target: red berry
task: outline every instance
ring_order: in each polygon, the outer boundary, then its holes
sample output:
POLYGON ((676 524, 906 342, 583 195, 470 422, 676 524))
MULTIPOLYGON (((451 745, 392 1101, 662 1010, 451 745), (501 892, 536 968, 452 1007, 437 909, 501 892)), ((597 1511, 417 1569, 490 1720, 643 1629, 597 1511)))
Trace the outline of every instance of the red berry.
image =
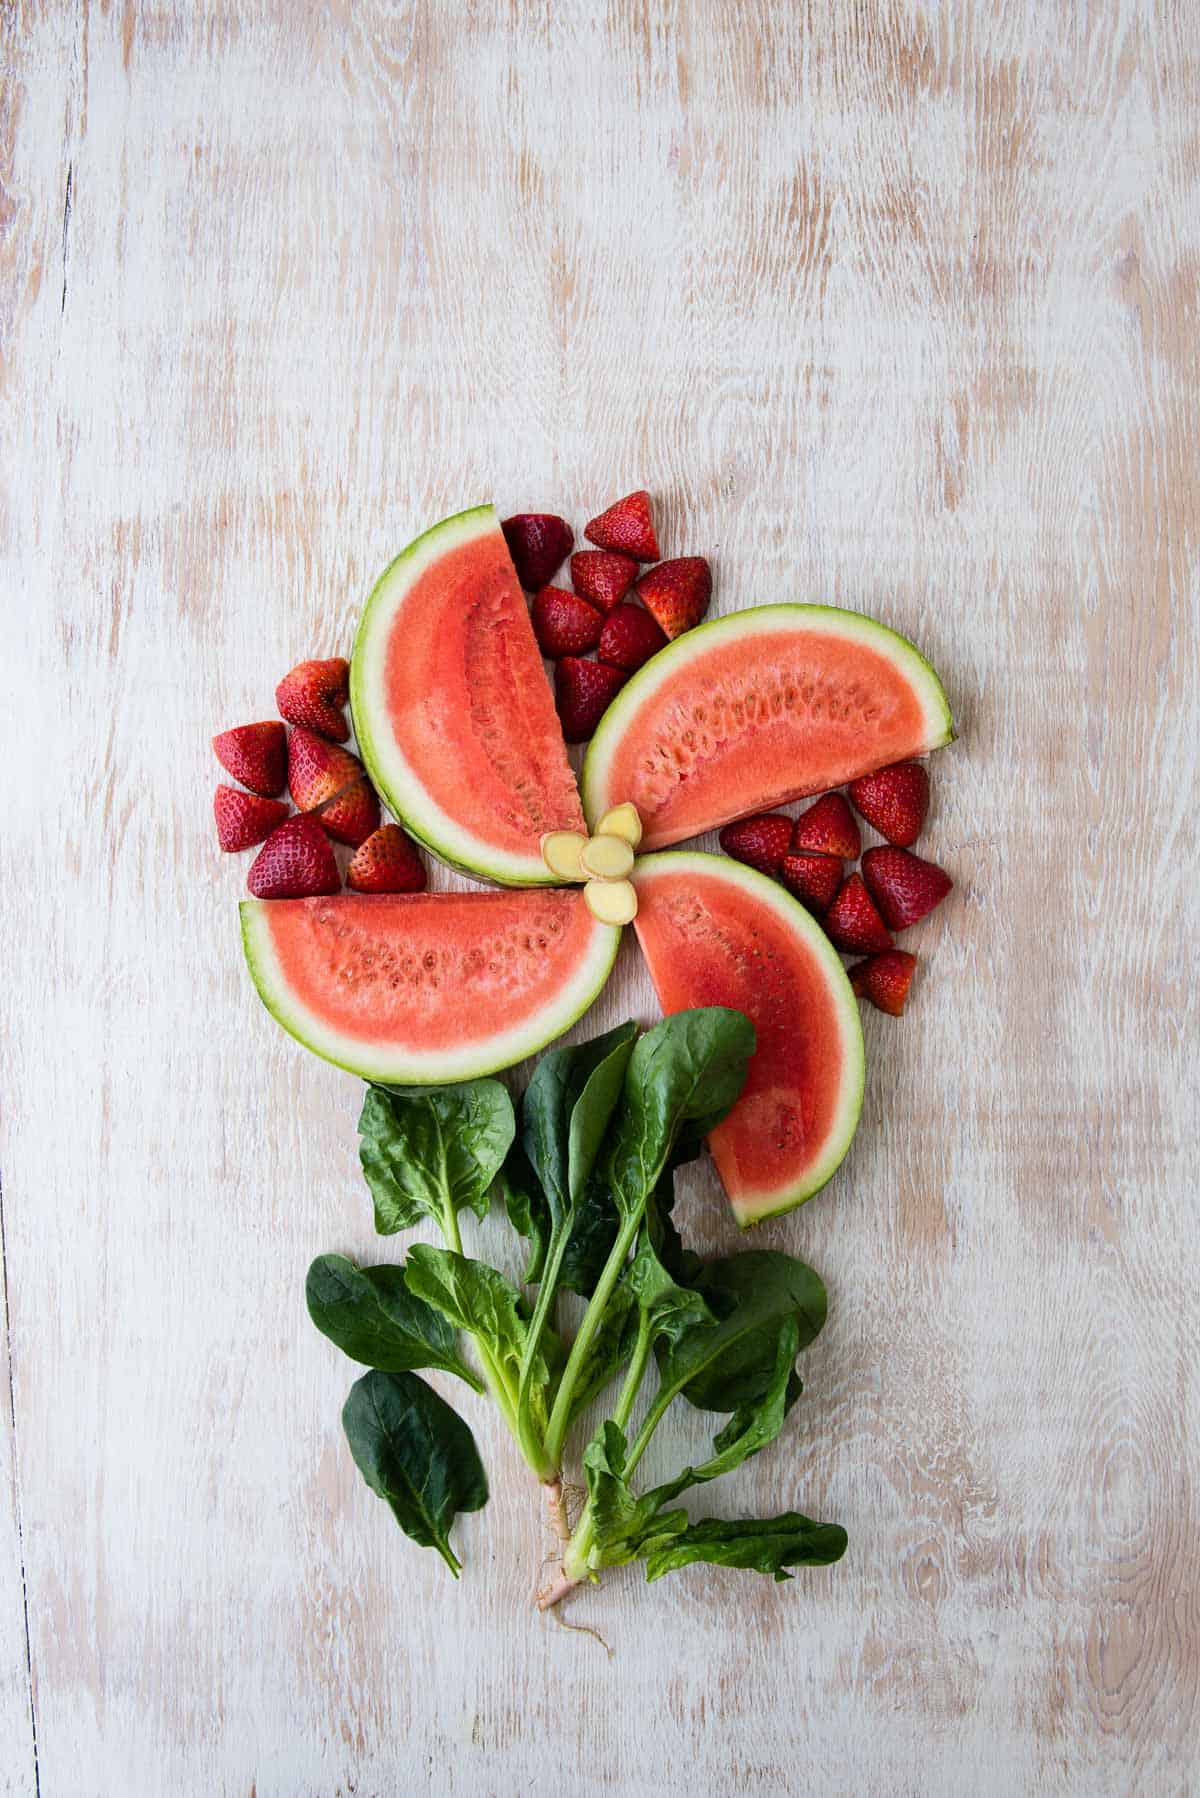
POLYGON ((661 555, 652 519, 649 496, 645 490, 636 490, 616 502, 588 523, 585 529, 585 537, 599 548, 629 556, 641 562, 657 562, 661 555))
POLYGON ((940 867, 899 848, 878 846, 865 852, 861 864, 863 878, 885 921, 894 930, 906 929, 928 913, 952 890, 953 881, 940 867))
POLYGON ((553 660, 566 656, 581 655, 596 647, 603 625, 602 616, 596 609, 570 591, 552 586, 544 586, 532 601, 531 616, 535 636, 543 656, 553 660))
POLYGON ((893 765, 861 777, 849 784, 850 799, 863 817, 894 846, 908 848, 919 838, 928 809, 930 786, 927 770, 920 764, 912 761, 893 765))
POLYGON ((229 774, 254 793, 273 799, 283 793, 286 777, 287 731, 277 719, 230 729, 213 737, 212 746, 219 761, 229 774))
POLYGON ((349 863, 346 876, 346 886, 363 893, 418 893, 425 890, 427 883, 426 869, 414 843, 400 826, 390 823, 381 826, 361 844, 349 863))
POLYGON ((312 813, 326 833, 337 841, 357 848, 380 828, 380 808, 378 799, 369 781, 363 778, 312 813))
POLYGON ((654 618, 640 606, 622 601, 606 618, 599 638, 598 653, 601 660, 628 673, 635 672, 667 643, 667 638, 654 618))
POLYGON ((288 814, 288 805, 278 800, 240 791, 221 783, 216 789, 214 801, 214 814, 220 847, 225 852, 241 851, 263 841, 288 814))
POLYGON ((276 701, 280 715, 294 725, 303 726, 335 742, 344 743, 351 734, 343 712, 348 699, 349 663, 343 658, 304 661, 290 671, 276 688, 276 701))
POLYGON ((797 818, 792 840, 792 849, 808 851, 852 861, 858 858, 861 848, 860 832, 845 798, 835 791, 819 799, 797 818))
POLYGON ((638 573, 638 563, 630 557, 604 550, 584 550, 571 555, 570 566, 572 583, 577 593, 607 614, 625 595, 638 573))
POLYGON ((695 626, 705 614, 711 598, 712 580, 710 565, 704 557, 683 557, 662 562, 641 576, 636 588, 639 598, 656 619, 668 638, 673 640, 695 626))
POLYGON ((279 825, 269 836, 250 867, 246 885, 253 896, 262 899, 297 898, 331 894, 339 890, 341 883, 335 858, 328 839, 315 818, 307 814, 297 814, 279 825))
POLYGON ((789 891, 815 915, 823 914, 833 901, 842 880, 841 861, 831 856, 807 852, 792 852, 783 857, 779 876, 789 891))
POLYGON ((848 953, 870 954, 892 948, 892 940, 859 874, 853 873, 842 885, 822 921, 827 934, 838 949, 848 953))
POLYGON ((610 702, 628 678, 624 673, 605 664, 573 658, 564 658, 555 665, 555 699, 565 741, 569 743, 586 741, 592 736, 610 702))
POLYGON ((791 841, 792 819, 784 814, 760 814, 728 824, 721 830, 719 838, 721 848, 731 857, 763 873, 774 876, 778 873, 791 841))
POLYGON ((916 956, 902 950, 892 949, 872 956, 846 970, 855 995, 865 998, 878 1009, 892 1016, 902 1016, 916 965, 916 956))
POLYGON ((531 593, 546 585, 570 552, 574 540, 572 530, 560 516, 547 514, 528 513, 515 515, 504 521, 501 527, 521 586, 531 593))

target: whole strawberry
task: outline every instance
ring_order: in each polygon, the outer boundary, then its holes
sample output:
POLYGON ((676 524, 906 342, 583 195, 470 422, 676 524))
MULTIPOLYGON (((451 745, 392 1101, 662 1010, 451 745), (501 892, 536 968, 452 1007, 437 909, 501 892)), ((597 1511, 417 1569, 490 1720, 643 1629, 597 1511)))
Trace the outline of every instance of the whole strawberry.
POLYGON ((777 875, 791 842, 792 820, 785 814, 758 814, 729 824, 720 831, 719 840, 722 850, 734 859, 771 876, 777 875))
POLYGON ((654 618, 643 607, 622 601, 608 616, 604 622, 598 643, 598 655, 602 661, 630 673, 635 672, 667 643, 667 638, 654 618))
POLYGON ((903 1014, 908 993, 916 966, 916 957, 908 952, 891 948, 856 964, 846 971, 852 988, 857 996, 865 998, 880 1011, 897 1017, 903 1014))
POLYGON ((710 565, 704 557, 683 557, 661 562, 641 577, 636 588, 639 597, 658 622, 668 638, 673 640, 695 626, 705 614, 711 598, 712 580, 710 565))
POLYGON ((852 861, 858 858, 861 848, 860 832, 845 798, 840 793, 832 792, 819 799, 797 818, 792 839, 792 848, 797 851, 806 851, 852 861))
POLYGON ((900 848, 879 846, 868 850, 863 856, 861 865, 863 878, 885 921, 894 930, 906 929, 928 913, 952 890, 953 881, 941 868, 900 848))
POLYGON ((834 899, 842 880, 841 861, 831 856, 807 852, 792 852, 784 855, 780 869, 780 878, 789 891, 815 915, 824 914, 834 899))
POLYGON ((628 556, 604 550, 586 550, 574 553, 570 561, 571 581, 577 593, 603 612, 608 613, 625 595, 638 573, 638 562, 628 556))
POLYGON ((585 529, 585 537, 599 548, 631 557, 640 562, 657 562, 661 554, 652 519, 649 495, 645 490, 637 490, 620 499, 588 523, 585 529))
POLYGON ((530 592, 535 592, 547 584, 570 552, 574 541, 573 533, 565 520, 556 515, 529 513, 515 515, 502 522, 502 530, 521 586, 530 592))
POLYGON ((581 655, 594 648, 600 638, 603 622, 601 614, 584 600, 570 591, 552 586, 544 586, 535 596, 531 609, 531 618, 536 639, 543 656, 554 661, 564 656, 581 655))
POLYGON ((253 896, 260 899, 300 898, 331 894, 339 890, 341 883, 335 858, 327 837, 315 819, 306 814, 297 814, 279 825, 269 836, 250 867, 246 885, 253 896))
POLYGON ((921 764, 909 761, 893 765, 856 779, 849 786, 850 799, 863 818, 893 845, 905 848, 910 847, 919 837, 927 814, 930 792, 929 774, 921 764))
POLYGON ((276 703, 281 716, 294 725, 303 726, 335 742, 345 742, 351 734, 343 712, 348 699, 349 664, 343 657, 301 662, 276 687, 276 703))
POLYGON ((412 894, 424 891, 427 884, 427 871, 414 843, 399 825, 388 823, 375 830, 356 851, 347 868, 346 885, 362 893, 412 894))
POLYGON ((229 729, 213 737, 212 747, 221 764, 231 776, 254 793, 267 798, 276 798, 283 793, 286 778, 287 734, 285 726, 276 719, 229 729))
POLYGON ((567 743, 583 742, 590 739, 609 704, 628 678, 625 673, 602 663, 574 658, 564 658, 557 663, 555 671, 555 699, 564 738, 567 743))
POLYGON ((836 948, 847 953, 871 954, 892 948, 892 939, 859 874, 853 873, 844 882, 822 920, 824 929, 836 948))
POLYGON ((263 841, 288 814, 288 805, 278 800, 240 791, 221 783, 216 789, 214 800, 214 816, 221 850, 225 852, 241 851, 263 841))

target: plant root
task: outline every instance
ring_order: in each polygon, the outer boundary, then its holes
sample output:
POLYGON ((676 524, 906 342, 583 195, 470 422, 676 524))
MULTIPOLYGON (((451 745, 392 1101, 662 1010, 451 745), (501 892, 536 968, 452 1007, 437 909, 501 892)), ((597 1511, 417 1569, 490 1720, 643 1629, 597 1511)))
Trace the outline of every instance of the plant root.
POLYGON ((535 1602, 538 1609, 543 1612, 557 1605, 571 1594, 579 1589, 581 1582, 569 1578, 560 1565, 555 1578, 536 1595, 535 1602))
POLYGON ((557 1627, 572 1633, 582 1633, 594 1639, 601 1645, 610 1661, 613 1659, 613 1649, 597 1628, 586 1624, 569 1622, 558 1610, 552 1610, 551 1617, 557 1627))
POLYGON ((571 1532, 564 1506, 564 1487, 560 1476, 552 1480, 543 1482, 541 1487, 548 1520, 555 1535, 560 1542, 570 1541, 571 1532))

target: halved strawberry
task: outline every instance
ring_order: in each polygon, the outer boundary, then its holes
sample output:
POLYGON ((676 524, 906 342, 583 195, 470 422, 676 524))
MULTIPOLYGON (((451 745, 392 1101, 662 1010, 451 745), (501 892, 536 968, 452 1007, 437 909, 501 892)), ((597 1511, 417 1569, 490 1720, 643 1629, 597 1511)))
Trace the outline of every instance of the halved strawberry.
POLYGON ((586 741, 591 737, 610 702, 628 678, 624 672, 602 663, 574 658, 564 658, 555 665, 555 699, 565 741, 571 743, 586 741))
POLYGON ((629 602, 621 602, 604 621, 598 644, 598 655, 602 661, 631 673, 635 672, 667 643, 667 638, 654 618, 642 607, 629 602))
POLYGON ((400 826, 390 823, 381 826, 361 844, 350 861, 346 875, 346 886, 363 893, 418 893, 426 890, 427 871, 414 843, 400 826))
POLYGON ((212 746, 219 761, 229 774, 254 793, 266 798, 275 798, 282 794, 286 781, 287 733, 284 725, 276 719, 229 729, 213 737, 212 746))
POLYGON ((530 513, 515 515, 502 522, 502 530, 521 586, 531 593, 546 585, 570 552, 574 541, 573 533, 565 520, 556 515, 530 513))
POLYGON ((797 818, 792 839, 793 850, 811 852, 852 861, 857 859, 861 850, 860 832, 845 798, 840 793, 834 792, 823 796, 797 818))
POLYGON ((842 880, 841 861, 831 856, 809 852, 792 852, 784 855, 780 869, 780 878, 789 891, 815 915, 823 914, 833 901, 842 880))
POLYGON ((825 931, 837 948, 848 953, 871 954, 892 948, 892 940, 859 874, 854 873, 844 882, 822 920, 825 931))
POLYGON ((327 741, 306 727, 298 726, 291 733, 288 749, 288 786, 294 803, 299 811, 311 811, 333 799, 340 793, 365 776, 363 765, 352 753, 327 741))
POLYGON ((643 603, 656 619, 668 638, 673 640, 697 624, 708 608, 712 590, 712 579, 710 565, 704 557, 682 557, 662 562, 642 576, 635 588, 643 603))
POLYGON ((335 858, 328 839, 315 818, 307 814, 300 814, 287 819, 270 834, 251 866, 247 880, 248 889, 254 897, 261 899, 297 898, 331 894, 339 890, 341 882, 335 858))
POLYGON ((584 534, 588 540, 602 549, 619 553, 633 558, 640 562, 657 562, 661 555, 653 523, 648 491, 637 490, 620 499, 587 524, 584 534))
POLYGON ((885 921, 894 930, 906 929, 928 913, 952 890, 953 881, 941 868, 900 848, 879 846, 868 850, 863 856, 861 865, 863 878, 885 921))
POLYGON ((214 799, 214 814, 220 847, 225 852, 241 851, 263 841, 288 814, 288 805, 278 800, 240 791, 223 784, 218 784, 214 799))
POLYGON ((728 824, 720 830, 719 840, 722 850, 736 860, 769 875, 777 875, 790 844, 792 831, 792 819, 785 814, 759 814, 728 824))
POLYGON ((574 553, 570 561, 571 581, 577 593, 607 614, 625 595, 638 573, 638 563, 631 557, 604 550, 586 550, 574 553))
POLYGON ((846 971, 855 995, 865 998, 878 1009, 892 1016, 902 1016, 916 965, 916 956, 902 950, 890 949, 856 964, 846 971))
POLYGON ((380 808, 378 799, 369 780, 364 777, 330 801, 322 805, 313 813, 326 833, 337 841, 356 848, 366 841, 380 826, 380 808))
POLYGON ((532 602, 531 617, 535 636, 544 657, 556 660, 564 656, 580 656, 595 647, 600 637, 603 621, 601 614, 584 600, 568 590, 552 586, 543 586, 532 602))
POLYGON ((893 765, 861 777, 851 783, 848 790, 851 800, 862 816, 891 844, 905 848, 911 846, 919 837, 928 809, 930 790, 928 773, 920 763, 910 761, 893 765))
POLYGON ((343 658, 304 661, 290 671, 276 688, 276 701, 280 715, 294 725, 303 726, 335 742, 345 742, 351 734, 343 712, 348 699, 349 663, 343 658))

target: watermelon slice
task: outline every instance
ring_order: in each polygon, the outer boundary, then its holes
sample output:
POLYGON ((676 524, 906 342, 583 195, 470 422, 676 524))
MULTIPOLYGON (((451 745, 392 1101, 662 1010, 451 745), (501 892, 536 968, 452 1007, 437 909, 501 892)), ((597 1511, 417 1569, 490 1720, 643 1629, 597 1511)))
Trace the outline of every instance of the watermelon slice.
POLYGON ((538 850, 543 832, 583 827, 578 793, 526 604, 494 509, 483 505, 446 519, 417 539, 390 564, 366 603, 351 663, 351 702, 358 745, 377 789, 408 830, 442 859, 469 873, 503 884, 527 887, 554 882, 538 850))
POLYGON ((374 896, 345 893, 327 898, 242 902, 243 944, 252 976, 265 1005, 284 1028, 318 1055, 365 1078, 393 1084, 422 1085, 470 1079, 516 1063, 564 1032, 593 1003, 611 968, 622 932, 593 918, 579 889, 374 896))
POLYGON ((769 877, 727 858, 689 851, 640 858, 632 875, 640 903, 634 926, 665 1014, 695 1006, 724 1005, 743 1011, 755 1025, 757 1044, 743 1092, 729 1115, 709 1136, 709 1145, 738 1223, 745 1227, 804 1203, 828 1181, 846 1154, 858 1123, 864 1084, 864 1046, 857 1004, 838 955, 811 914, 769 877))
POLYGON ((766 812, 797 798, 829 790, 885 765, 921 755, 952 740, 953 727, 946 696, 932 668, 904 638, 859 613, 824 606, 773 605, 734 614, 694 629, 651 658, 608 707, 586 755, 582 779, 585 810, 593 821, 615 804, 632 801, 644 824, 643 849, 661 848, 753 813, 766 812))

